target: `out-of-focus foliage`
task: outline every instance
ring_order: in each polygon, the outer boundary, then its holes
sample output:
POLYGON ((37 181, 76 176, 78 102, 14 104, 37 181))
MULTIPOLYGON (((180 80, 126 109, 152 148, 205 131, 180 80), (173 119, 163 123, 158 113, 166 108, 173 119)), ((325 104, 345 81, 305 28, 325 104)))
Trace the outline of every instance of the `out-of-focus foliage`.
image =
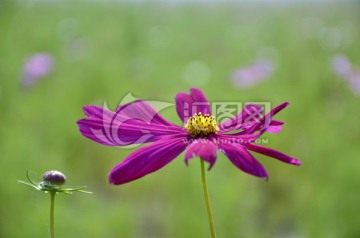
MULTIPOLYGON (((196 160, 185 166, 182 156, 158 172, 124 186, 110 186, 107 181, 107 175, 111 168, 123 159, 132 150, 106 147, 86 139, 78 132, 76 121, 84 116, 81 109, 86 104, 102 105, 105 100, 112 109, 129 91, 137 98, 172 102, 175 94, 194 86, 199 87, 215 102, 271 102, 273 106, 287 100, 293 104, 276 117, 287 122, 280 134, 263 136, 269 146, 299 158, 304 164, 300 167, 290 166, 269 158, 256 155, 271 175, 268 182, 240 172, 221 154, 208 176, 218 237, 359 237, 360 163, 359 143, 360 139, 359 108, 360 99, 333 72, 331 60, 335 54, 345 54, 354 65, 360 65, 359 5, 353 4, 270 5, 222 4, 196 4, 154 3, 134 4, 117 2, 53 1, 0 1, 0 180, 0 237, 48 237, 48 197, 17 184, 15 180, 23 180, 27 169, 40 173, 53 169, 65 172, 71 184, 86 185, 95 194, 71 196, 61 195, 57 196, 56 219, 58 237, 209 237, 208 226, 200 179, 200 166, 196 160), (231 80, 234 70, 251 64, 259 59, 270 60, 275 68, 267 80, 248 89, 235 88, 231 80), (28 57, 39 52, 50 54, 54 63, 52 72, 39 80, 30 88, 21 85, 24 64, 28 57)), ((174 106, 161 112, 167 119, 179 123, 174 106)))

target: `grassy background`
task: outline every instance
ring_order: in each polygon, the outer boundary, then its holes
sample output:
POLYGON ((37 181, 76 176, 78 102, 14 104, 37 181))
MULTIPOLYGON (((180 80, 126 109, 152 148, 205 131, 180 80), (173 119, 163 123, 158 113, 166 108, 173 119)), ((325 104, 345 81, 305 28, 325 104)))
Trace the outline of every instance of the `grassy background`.
MULTIPOLYGON (((132 150, 105 147, 82 137, 77 128, 76 121, 83 117, 82 106, 88 104, 102 104, 105 100, 112 109, 130 91, 137 98, 172 102, 175 94, 195 86, 200 87, 212 101, 268 101, 275 105, 289 100, 293 104, 276 117, 287 122, 281 134, 263 136, 269 139, 269 146, 299 158, 304 164, 300 167, 291 166, 263 156, 256 155, 270 173, 270 181, 266 182, 238 171, 222 153, 208 177, 218 237, 359 237, 360 161, 358 144, 360 140, 359 113, 359 100, 332 71, 330 61, 335 53, 347 54, 354 64, 360 65, 359 4, 268 5, 220 4, 201 5, 191 4, 165 4, 93 3, 82 1, 55 1, 19 4, 12 1, 0 1, 0 180, 0 237, 49 237, 48 220, 49 196, 15 183, 19 179, 25 180, 25 172, 29 169, 40 174, 53 168, 67 174, 69 185, 86 185, 94 194, 58 195, 56 207, 57 237, 209 237, 209 231, 201 187, 199 161, 193 160, 187 168, 181 156, 159 172, 122 186, 110 186, 107 181, 107 175, 111 168, 122 160, 132 150), (256 87, 244 90, 234 88, 228 78, 234 69, 251 63, 263 54, 276 63, 276 70, 269 80, 256 87), (35 52, 50 52, 54 56, 56 64, 55 71, 30 89, 21 88, 20 83, 24 59, 35 52), (209 75, 201 81, 186 74, 189 64, 199 62, 209 75)), ((162 113, 167 119, 180 124, 173 106, 162 113)))

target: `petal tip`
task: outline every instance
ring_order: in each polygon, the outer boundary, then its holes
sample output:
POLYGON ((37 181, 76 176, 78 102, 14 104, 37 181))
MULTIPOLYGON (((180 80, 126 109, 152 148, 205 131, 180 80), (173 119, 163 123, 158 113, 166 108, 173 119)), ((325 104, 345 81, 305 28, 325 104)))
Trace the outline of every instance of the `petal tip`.
POLYGON ((113 185, 117 185, 116 181, 110 176, 109 177, 109 183, 113 185))
POLYGON ((252 175, 254 175, 260 178, 265 178, 263 179, 267 180, 269 179, 269 175, 265 169, 264 168, 260 170, 258 170, 252 175))
POLYGON ((122 183, 120 182, 119 181, 119 180, 116 175, 117 175, 115 168, 113 168, 108 175, 108 179, 109 183, 113 185, 118 185, 122 183))
POLYGON ((265 170, 264 173, 260 176, 266 179, 267 182, 269 179, 269 175, 265 170))
POLYGON ((112 185, 121 185, 127 182, 122 181, 115 177, 115 175, 111 172, 109 175, 109 183, 112 185))
POLYGON ((89 117, 91 117, 93 113, 95 107, 96 109, 97 107, 98 106, 90 105, 84 105, 86 106, 82 106, 84 107, 82 108, 85 115, 89 117))
POLYGON ((84 119, 79 119, 81 120, 76 121, 77 126, 80 127, 81 123, 81 121, 84 119))
POLYGON ((192 93, 194 91, 200 92, 198 91, 202 92, 202 90, 198 88, 194 87, 193 87, 188 90, 192 93))
POLYGON ((209 165, 207 170, 210 171, 213 167, 215 163, 210 163, 209 161, 209 165))
POLYGON ((294 159, 291 161, 291 164, 298 166, 301 166, 302 162, 301 164, 301 161, 294 159))

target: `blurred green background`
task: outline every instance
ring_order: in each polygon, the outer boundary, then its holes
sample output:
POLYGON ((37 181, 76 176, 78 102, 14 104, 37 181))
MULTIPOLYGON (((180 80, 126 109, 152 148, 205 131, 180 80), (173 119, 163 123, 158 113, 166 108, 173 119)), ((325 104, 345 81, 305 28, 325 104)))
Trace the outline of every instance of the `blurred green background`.
MULTIPOLYGON (((78 131, 76 120, 85 117, 81 107, 87 104, 101 105, 106 101, 112 110, 129 91, 138 98, 171 102, 178 91, 187 91, 191 87, 200 87, 211 101, 229 102, 268 101, 274 106, 285 101, 292 101, 291 105, 275 117, 287 122, 280 134, 265 134, 269 146, 300 159, 304 165, 295 167, 264 156, 255 155, 270 173, 269 182, 248 175, 236 169, 221 152, 217 163, 207 175, 218 237, 287 237, 291 238, 320 237, 360 237, 360 208, 359 105, 360 99, 335 75, 331 66, 332 56, 345 53, 355 65, 360 65, 360 7, 358 3, 302 3, 290 4, 273 2, 239 3, 201 3, 158 2, 134 3, 118 1, 0 1, 0 198, 0 238, 49 237, 48 220, 49 196, 18 184, 17 179, 26 180, 26 169, 41 175, 44 171, 55 169, 67 174, 67 185, 86 185, 94 194, 58 195, 56 206, 56 232, 58 237, 209 237, 207 216, 203 198, 198 160, 191 161, 189 167, 185 166, 182 155, 160 171, 123 186, 110 186, 107 180, 108 172, 133 150, 102 146, 83 137, 78 131), (274 64, 274 72, 267 81, 247 89, 235 88, 229 79, 235 69, 248 65, 262 57, 268 57, 274 64), (27 57, 37 52, 47 52, 53 55, 55 64, 53 72, 40 80, 31 88, 21 87, 23 65, 27 57)), ((161 112, 168 120, 181 124, 173 106, 161 112)))

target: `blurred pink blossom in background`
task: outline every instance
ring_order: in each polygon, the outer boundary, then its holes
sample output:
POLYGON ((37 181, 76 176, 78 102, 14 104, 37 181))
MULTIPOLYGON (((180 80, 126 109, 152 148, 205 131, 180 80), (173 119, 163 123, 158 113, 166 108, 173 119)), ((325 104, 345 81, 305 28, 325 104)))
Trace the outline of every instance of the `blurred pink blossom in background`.
POLYGON ((335 55, 332 59, 332 65, 333 69, 336 74, 337 75, 348 84, 351 89, 356 95, 360 96, 360 71, 355 67, 353 65, 350 61, 347 56, 343 55, 335 55))
POLYGON ((252 64, 236 70, 232 73, 231 81, 234 86, 238 88, 249 88, 254 86, 266 80, 270 77, 274 70, 274 66, 272 62, 268 60, 264 59, 262 59, 257 61, 252 64))
POLYGON ((22 85, 26 87, 30 87, 34 85, 39 79, 48 75, 53 71, 54 65, 54 60, 52 56, 48 53, 36 53, 27 58, 25 63, 23 67, 22 84, 22 85))
POLYGON ((355 70, 349 75, 348 80, 348 82, 350 87, 354 93, 355 94, 358 96, 360 96, 360 71, 356 70, 355 70))
POLYGON ((334 72, 340 77, 345 77, 349 74, 350 74, 352 70, 352 66, 351 63, 348 58, 344 55, 335 55, 332 59, 332 63, 334 72))

